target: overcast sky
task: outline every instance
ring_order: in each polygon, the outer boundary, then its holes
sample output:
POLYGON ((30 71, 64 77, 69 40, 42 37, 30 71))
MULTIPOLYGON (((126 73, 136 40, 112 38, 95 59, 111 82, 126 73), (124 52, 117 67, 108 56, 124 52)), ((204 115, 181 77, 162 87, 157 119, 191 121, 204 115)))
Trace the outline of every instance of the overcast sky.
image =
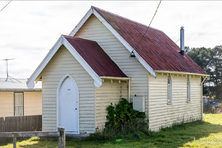
MULTIPOLYGON (((0 12, 0 78, 6 78, 6 67, 5 62, 1 59, 15 58, 9 61, 9 75, 15 78, 26 78, 30 77, 47 53, 52 47, 60 36, 62 34, 68 35, 90 8, 91 6, 95 6, 122 16, 141 23, 148 26, 158 5, 159 1, 110 1, 106 2, 102 1, 39 1, 12 1, 4 10, 0 12)), ((179 31, 181 26, 184 26, 185 32, 185 46, 196 47, 210 47, 212 48, 217 45, 222 45, 222 1, 165 1, 163 0, 155 17, 151 25, 153 27, 163 31, 175 42, 179 40, 179 31)), ((0 9, 6 5, 9 1, 0 1, 0 9)))

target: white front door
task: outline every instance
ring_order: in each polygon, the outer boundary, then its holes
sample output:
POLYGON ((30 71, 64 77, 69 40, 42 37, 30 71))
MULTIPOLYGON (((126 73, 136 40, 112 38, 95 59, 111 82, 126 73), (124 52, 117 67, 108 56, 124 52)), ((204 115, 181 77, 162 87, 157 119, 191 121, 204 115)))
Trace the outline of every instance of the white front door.
POLYGON ((68 76, 67 76, 62 83, 59 91, 58 110, 58 126, 61 127, 65 127, 65 132, 69 134, 78 134, 79 132, 79 101, 78 88, 76 83, 73 79, 68 76))

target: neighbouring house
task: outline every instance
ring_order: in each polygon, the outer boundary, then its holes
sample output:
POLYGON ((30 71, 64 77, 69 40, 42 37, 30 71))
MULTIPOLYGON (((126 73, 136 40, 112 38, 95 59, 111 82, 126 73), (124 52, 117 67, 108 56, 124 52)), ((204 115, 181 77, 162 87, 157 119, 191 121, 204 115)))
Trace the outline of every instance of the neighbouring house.
POLYGON ((103 129, 105 125, 107 112, 106 109, 108 105, 118 103, 121 97, 128 99, 131 103, 132 101, 135 108, 145 113, 149 121, 149 128, 154 131, 158 131, 162 127, 166 127, 179 122, 185 122, 202 119, 202 83, 201 78, 206 79, 208 76, 191 58, 184 53, 183 38, 183 27, 181 30, 181 49, 162 31, 150 27, 140 43, 138 43, 147 29, 147 26, 98 8, 92 6, 90 9, 69 35, 61 35, 55 44, 31 76, 27 82, 28 88, 33 88, 35 82, 42 81, 42 97, 43 101, 42 116, 42 127, 43 131, 48 131, 55 130, 60 126, 65 127, 68 134, 94 133, 98 129, 103 129))
POLYGON ((203 96, 203 107, 205 107, 209 105, 210 103, 210 97, 208 96, 203 96))
POLYGON ((41 115, 42 113, 42 92, 41 85, 36 85, 34 89, 29 89, 26 84, 27 79, 13 79, 11 78, 6 80, 6 78, 0 78, 0 117, 17 116, 37 115, 41 115))

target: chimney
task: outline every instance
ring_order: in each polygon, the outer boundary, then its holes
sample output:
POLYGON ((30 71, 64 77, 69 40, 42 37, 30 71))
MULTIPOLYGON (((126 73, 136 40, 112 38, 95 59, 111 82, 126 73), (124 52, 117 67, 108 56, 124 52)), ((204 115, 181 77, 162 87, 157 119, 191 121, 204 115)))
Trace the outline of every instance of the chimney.
POLYGON ((184 27, 182 26, 180 30, 180 53, 183 57, 184 55, 184 27))

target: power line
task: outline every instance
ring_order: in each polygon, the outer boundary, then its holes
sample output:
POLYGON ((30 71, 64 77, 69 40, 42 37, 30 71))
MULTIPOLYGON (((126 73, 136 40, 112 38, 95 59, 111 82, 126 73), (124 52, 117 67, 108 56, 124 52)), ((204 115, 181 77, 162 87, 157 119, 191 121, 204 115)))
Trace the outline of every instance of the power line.
POLYGON ((150 22, 148 27, 147 28, 140 40, 134 48, 134 51, 136 49, 139 44, 143 39, 148 30, 149 29, 152 22, 157 12, 162 0, 160 0, 160 1, 154 14, 153 17, 150 22))
POLYGON ((181 39, 179 39, 174 43, 176 43, 181 39))
POLYGON ((6 7, 7 7, 12 0, 10 0, 0 11, 0 12, 6 7))

